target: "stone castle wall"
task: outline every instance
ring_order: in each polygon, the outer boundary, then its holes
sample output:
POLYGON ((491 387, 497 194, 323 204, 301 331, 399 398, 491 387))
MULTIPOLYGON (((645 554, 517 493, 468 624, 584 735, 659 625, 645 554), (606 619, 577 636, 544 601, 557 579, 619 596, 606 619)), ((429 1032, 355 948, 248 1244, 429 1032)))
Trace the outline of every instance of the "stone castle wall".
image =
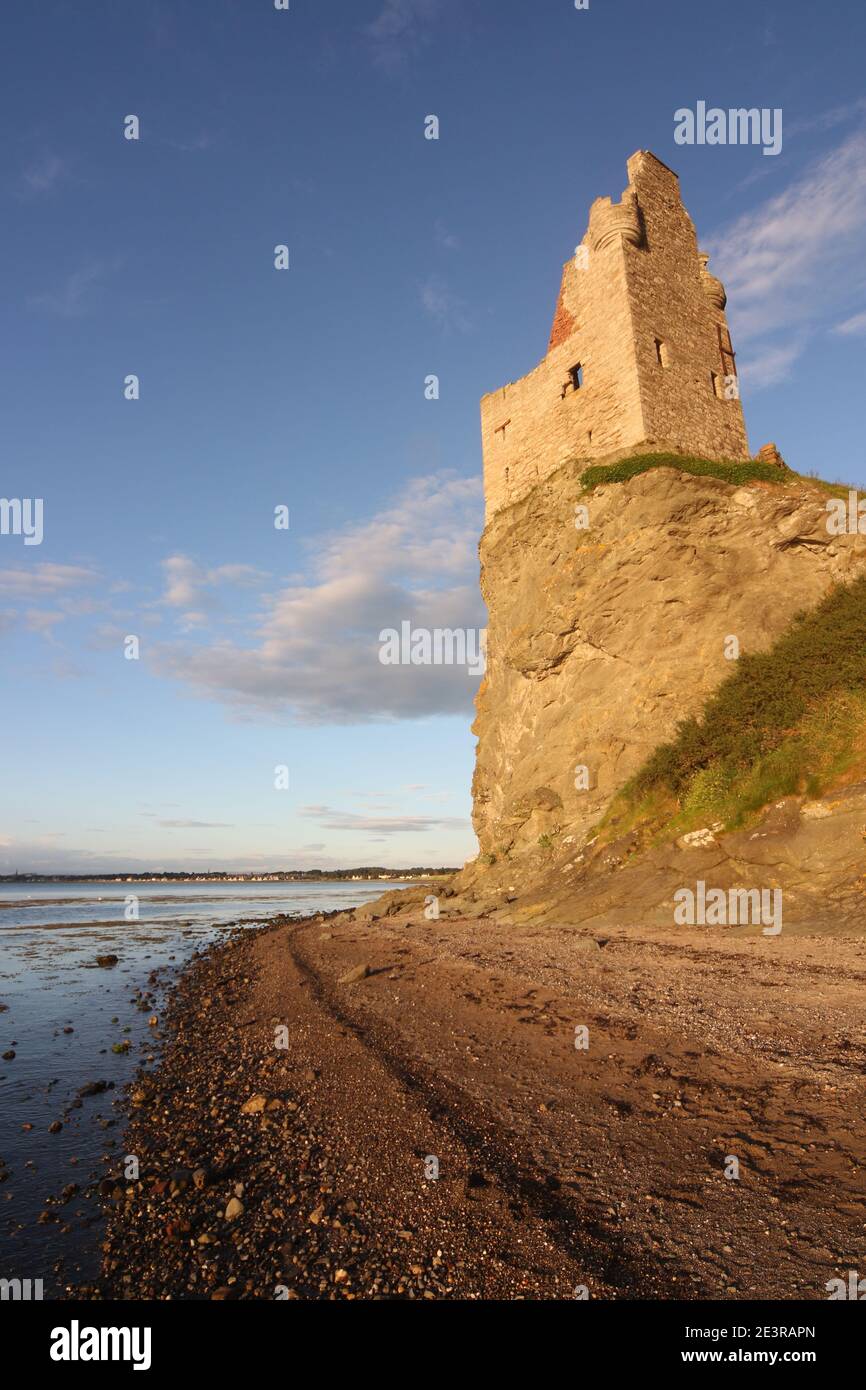
POLYGON ((651 154, 641 150, 628 161, 629 184, 619 204, 600 197, 591 207, 588 230, 576 255, 565 264, 547 355, 530 374, 484 397, 480 405, 487 518, 524 495, 568 460, 599 460, 643 445, 691 451, 711 457, 748 458, 748 447, 740 399, 724 399, 724 377, 735 375, 721 284, 711 276, 697 246, 694 227, 681 202, 677 176, 651 154), (579 365, 582 379, 579 385, 572 375, 579 365))
POLYGON ((740 399, 724 399, 724 378, 737 375, 725 313, 725 293, 721 283, 710 274, 698 249, 694 226, 681 201, 678 177, 652 155, 642 151, 628 160, 628 174, 642 214, 644 246, 623 245, 634 330, 634 345, 647 439, 667 442, 712 458, 748 458, 749 450, 740 399), (661 341, 667 364, 660 365, 654 343, 661 341))

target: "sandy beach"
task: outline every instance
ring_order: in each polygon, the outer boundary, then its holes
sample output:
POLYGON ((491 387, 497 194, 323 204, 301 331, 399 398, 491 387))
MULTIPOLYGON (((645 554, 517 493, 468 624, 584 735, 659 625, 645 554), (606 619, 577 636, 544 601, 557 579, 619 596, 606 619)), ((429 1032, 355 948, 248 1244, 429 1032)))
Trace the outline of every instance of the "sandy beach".
POLYGON ((779 942, 727 938, 723 932, 627 928, 592 934, 567 926, 500 926, 462 915, 427 921, 419 904, 394 896, 372 907, 267 927, 216 943, 184 972, 166 1015, 167 1045, 155 1073, 132 1087, 124 1149, 140 1158, 140 1181, 105 1180, 108 1227, 101 1278, 85 1292, 96 1298, 525 1298, 826 1300, 828 1281, 866 1262, 863 1131, 864 1047, 859 1019, 866 950, 857 940, 798 937, 779 942))

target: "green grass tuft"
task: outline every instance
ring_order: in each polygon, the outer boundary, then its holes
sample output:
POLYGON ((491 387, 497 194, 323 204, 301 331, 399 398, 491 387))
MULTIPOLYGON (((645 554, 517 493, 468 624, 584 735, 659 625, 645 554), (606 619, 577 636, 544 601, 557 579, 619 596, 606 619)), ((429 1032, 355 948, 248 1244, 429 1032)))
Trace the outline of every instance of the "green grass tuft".
POLYGON ((601 484, 625 482, 638 475, 659 467, 671 467, 692 475, 714 477, 735 485, 741 485, 753 481, 776 483, 790 482, 796 475, 786 468, 751 460, 738 460, 721 461, 668 453, 657 453, 634 456, 606 466, 602 465, 591 466, 582 473, 580 480, 585 492, 601 484))

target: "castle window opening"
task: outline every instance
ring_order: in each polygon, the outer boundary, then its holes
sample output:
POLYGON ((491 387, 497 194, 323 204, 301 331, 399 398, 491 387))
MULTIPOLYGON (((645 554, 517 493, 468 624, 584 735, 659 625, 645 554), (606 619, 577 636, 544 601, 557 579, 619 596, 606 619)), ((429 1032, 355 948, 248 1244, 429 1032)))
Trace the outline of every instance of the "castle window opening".
POLYGON ((569 376, 572 391, 578 391, 583 385, 583 368, 581 364, 577 364, 570 369, 569 376))
POLYGON ((720 388, 720 379, 717 373, 710 371, 711 386, 714 396, 721 398, 723 393, 720 388))
POLYGON ((662 340, 656 337, 654 344, 657 363, 661 366, 665 368, 669 366, 671 360, 669 346, 662 340))

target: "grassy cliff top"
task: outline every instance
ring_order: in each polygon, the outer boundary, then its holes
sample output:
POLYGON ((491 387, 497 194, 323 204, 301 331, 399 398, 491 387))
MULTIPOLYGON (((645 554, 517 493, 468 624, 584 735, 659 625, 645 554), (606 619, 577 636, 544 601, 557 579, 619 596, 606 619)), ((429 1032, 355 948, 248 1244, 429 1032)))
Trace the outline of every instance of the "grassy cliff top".
POLYGON ((800 482, 810 483, 831 493, 842 495, 846 490, 845 485, 828 483, 816 478, 798 474, 787 468, 752 460, 716 460, 672 453, 648 453, 625 458, 609 465, 594 465, 583 471, 579 477, 585 492, 600 485, 625 482, 638 475, 657 468, 670 467, 697 477, 713 477, 734 485, 740 486, 755 481, 777 484, 800 482))

